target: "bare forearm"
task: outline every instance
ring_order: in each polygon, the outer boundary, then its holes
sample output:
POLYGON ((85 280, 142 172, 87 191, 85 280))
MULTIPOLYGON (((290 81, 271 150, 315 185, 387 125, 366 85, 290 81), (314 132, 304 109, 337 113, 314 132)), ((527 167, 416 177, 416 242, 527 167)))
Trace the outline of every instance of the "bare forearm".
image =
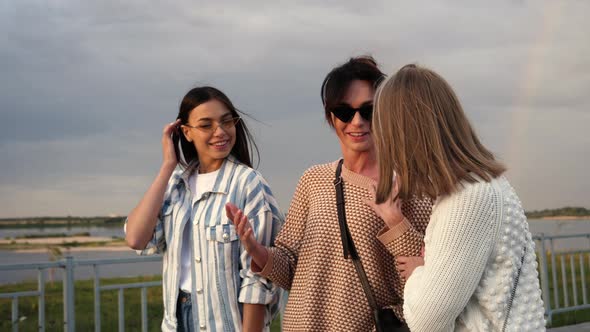
POLYGON ((266 309, 265 305, 259 304, 244 304, 243 309, 243 332, 259 332, 263 330, 264 326, 264 321, 266 309))
POLYGON ((128 216, 126 232, 126 240, 128 245, 134 249, 143 249, 150 239, 153 233, 157 220, 158 213, 162 205, 168 181, 175 167, 167 166, 162 166, 157 176, 137 206, 132 210, 128 216))

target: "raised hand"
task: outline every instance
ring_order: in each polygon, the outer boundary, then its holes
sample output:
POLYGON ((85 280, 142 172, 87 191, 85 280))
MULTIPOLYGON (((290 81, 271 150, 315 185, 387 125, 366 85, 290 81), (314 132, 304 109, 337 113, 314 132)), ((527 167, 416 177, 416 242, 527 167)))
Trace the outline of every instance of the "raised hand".
POLYGON ((238 209, 235 205, 231 203, 227 203, 225 207, 227 217, 234 223, 239 238, 246 250, 250 253, 255 250, 258 244, 254 236, 252 227, 249 221, 242 211, 238 209))
POLYGON ((177 131, 180 119, 165 126, 162 133, 162 140, 163 162, 157 176, 138 204, 129 214, 127 219, 126 240, 129 246, 134 249, 141 250, 145 249, 152 236, 158 220, 158 214, 163 202, 166 189, 170 178, 178 162, 174 149, 172 134, 177 131))
POLYGON ((232 203, 228 203, 225 205, 226 215, 233 223, 236 228, 237 234, 246 251, 252 256, 252 263, 251 270, 259 273, 266 264, 268 257, 268 250, 256 240, 250 222, 240 209, 232 203))
POLYGON ((372 199, 364 202, 372 208, 375 212, 385 223, 387 227, 391 228, 397 225, 402 222, 405 218, 401 210, 401 199, 392 200, 396 197, 399 190, 399 187, 397 182, 394 177, 393 181, 394 181, 392 190, 387 200, 379 205, 375 201, 375 188, 371 188, 371 193, 372 199))
POLYGON ((178 127, 180 123, 180 119, 178 119, 171 123, 164 126, 162 134, 162 142, 163 162, 163 166, 173 169, 177 166, 178 160, 174 148, 174 144, 172 138, 172 134, 179 131, 178 127))

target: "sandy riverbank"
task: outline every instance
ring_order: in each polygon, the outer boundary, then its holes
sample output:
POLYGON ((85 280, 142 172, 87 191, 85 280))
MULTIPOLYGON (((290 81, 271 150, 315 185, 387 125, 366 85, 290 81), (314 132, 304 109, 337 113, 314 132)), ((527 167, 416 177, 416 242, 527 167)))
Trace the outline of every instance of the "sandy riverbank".
MULTIPOLYGON (((124 245, 106 245, 108 246, 86 247, 60 247, 62 254, 66 254, 70 252, 126 252, 132 250, 124 245)), ((9 250, 16 253, 31 253, 33 254, 46 253, 49 251, 43 248, 36 248, 32 249, 21 249, 9 250)))
POLYGON ((34 238, 26 239, 28 238, 12 239, 1 239, 0 244, 20 244, 43 245, 57 245, 65 243, 75 243, 73 242, 81 243, 104 242, 110 242, 114 240, 110 237, 88 236, 70 236, 68 237, 56 237, 38 238, 34 238))

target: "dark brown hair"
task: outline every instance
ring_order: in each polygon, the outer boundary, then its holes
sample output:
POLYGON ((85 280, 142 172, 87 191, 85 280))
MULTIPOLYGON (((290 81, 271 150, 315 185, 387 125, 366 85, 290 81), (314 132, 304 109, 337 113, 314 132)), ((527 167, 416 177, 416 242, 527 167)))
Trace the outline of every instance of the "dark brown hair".
MULTIPOLYGON (((181 102, 177 119, 181 120, 181 125, 187 124, 189 116, 193 109, 202 104, 212 100, 216 100, 222 103, 230 112, 233 117, 239 117, 240 114, 245 114, 238 110, 224 93, 213 87, 205 86, 191 89, 184 97, 181 102)), ((250 151, 255 150, 258 161, 259 159, 259 152, 251 134, 243 119, 237 122, 236 127, 236 140, 230 154, 247 166, 252 167, 252 162, 253 156, 250 151)), ((173 139, 176 155, 179 162, 182 166, 186 168, 193 163, 198 161, 198 153, 193 143, 189 142, 180 132, 173 133, 173 139), (180 158, 181 152, 184 159, 180 158)))
POLYGON ((333 127, 332 118, 330 114, 331 110, 341 102, 345 95, 351 82, 355 80, 359 80, 367 82, 376 89, 380 82, 385 78, 385 74, 380 71, 376 62, 371 56, 361 56, 350 58, 347 62, 333 69, 328 73, 323 82, 321 88, 321 97, 325 112, 325 117, 328 123, 333 127))
POLYGON ((376 143, 379 166, 379 182, 376 195, 376 202, 381 203, 387 200, 392 190, 392 179, 395 170, 399 187, 399 192, 396 198, 407 199, 415 195, 419 197, 426 195, 433 199, 456 191, 459 181, 476 182, 478 177, 488 182, 500 175, 507 169, 496 160, 491 152, 483 146, 469 122, 456 95, 450 85, 434 71, 412 64, 403 67, 393 76, 384 82, 378 90, 375 97, 376 102, 372 126, 376 143))

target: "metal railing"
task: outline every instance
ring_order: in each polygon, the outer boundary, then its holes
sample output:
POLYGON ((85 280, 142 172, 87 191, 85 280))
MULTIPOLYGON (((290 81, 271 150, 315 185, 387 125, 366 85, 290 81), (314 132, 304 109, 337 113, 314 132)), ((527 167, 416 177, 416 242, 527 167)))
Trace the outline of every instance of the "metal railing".
MULTIPOLYGON (((75 331, 74 278, 74 271, 76 267, 88 266, 93 268, 94 292, 94 317, 95 331, 99 332, 101 328, 101 292, 118 290, 118 331, 125 331, 125 313, 124 293, 126 289, 141 289, 141 319, 142 331, 147 331, 148 327, 147 298, 147 288, 161 286, 161 281, 106 285, 102 286, 100 278, 100 267, 106 265, 161 261, 161 256, 112 259, 78 260, 68 257, 59 261, 52 262, 0 265, 0 272, 20 270, 37 270, 38 276, 38 290, 4 293, 0 293, 0 298, 7 298, 12 299, 12 331, 18 331, 19 315, 18 311, 19 297, 38 297, 38 309, 39 331, 45 331, 45 273, 47 269, 54 268, 63 269, 63 299, 64 331, 70 332, 75 331)), ((542 292, 548 324, 550 325, 554 314, 589 308, 587 284, 585 267, 587 263, 590 268, 590 233, 577 235, 545 236, 539 233, 533 237, 537 244, 536 249, 539 262, 539 272, 542 292), (573 240, 586 240, 587 249, 566 250, 556 251, 556 242, 573 240)))
POLYGON ((546 236, 543 234, 538 234, 533 237, 537 244, 536 249, 539 262, 539 273, 547 323, 551 325, 554 314, 590 308, 588 300, 587 284, 585 267, 586 261, 590 267, 590 234, 586 234, 551 236, 546 236), (585 244, 586 248, 579 249, 579 244, 575 250, 556 250, 556 243, 562 241, 571 241, 576 240, 585 244), (581 294, 578 293, 581 288, 581 294))
POLYGON ((18 306, 20 297, 38 297, 38 331, 45 332, 45 274, 47 269, 54 268, 62 269, 63 275, 63 330, 69 332, 75 331, 75 284, 74 271, 76 267, 92 267, 93 271, 94 316, 95 332, 101 331, 101 292, 118 290, 118 330, 122 332, 125 330, 125 315, 124 290, 141 288, 141 325, 144 332, 148 330, 147 295, 147 288, 161 286, 161 281, 142 282, 136 283, 118 284, 101 286, 100 277, 100 267, 106 265, 151 262, 162 261, 162 256, 135 257, 131 258, 83 260, 75 260, 69 256, 59 261, 38 263, 0 265, 0 272, 20 270, 37 270, 38 290, 4 293, 0 293, 0 299, 5 298, 12 299, 12 308, 11 319, 13 332, 18 332, 19 315, 18 306))

